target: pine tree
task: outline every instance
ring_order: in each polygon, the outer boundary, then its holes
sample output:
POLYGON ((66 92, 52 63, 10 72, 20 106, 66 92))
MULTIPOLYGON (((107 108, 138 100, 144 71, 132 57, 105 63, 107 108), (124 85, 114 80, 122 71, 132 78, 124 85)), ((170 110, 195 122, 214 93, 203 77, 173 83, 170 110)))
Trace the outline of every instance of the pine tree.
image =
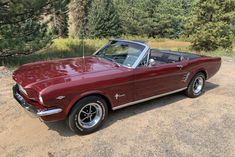
POLYGON ((123 26, 124 33, 134 35, 146 35, 149 37, 175 38, 179 37, 182 32, 183 20, 185 15, 186 9, 190 9, 188 7, 188 2, 183 2, 187 0, 128 0, 115 0, 115 3, 118 9, 118 11, 121 17, 122 26, 123 26))
POLYGON ((76 36, 87 35, 88 33, 88 27, 87 25, 88 21, 88 17, 89 9, 91 6, 92 0, 71 0, 69 5, 70 15, 70 33, 68 33, 72 36, 76 36))
POLYGON ((142 29, 145 35, 146 33, 148 37, 155 37, 158 33, 159 28, 157 28, 158 24, 157 22, 159 21, 159 16, 157 14, 157 7, 160 3, 160 1, 158 0, 147 0, 142 4, 143 12, 141 19, 141 31, 142 29))
POLYGON ((113 3, 112 0, 94 0, 91 8, 88 21, 89 31, 90 36, 93 37, 99 38, 106 37, 112 37, 110 36, 116 37, 122 34, 121 24, 120 20, 113 3))
POLYGON ((123 33, 129 35, 143 35, 144 33, 142 25, 143 24, 142 20, 143 20, 142 18, 145 13, 143 5, 145 4, 145 1, 141 0, 114 0, 115 7, 117 8, 117 11, 120 17, 121 25, 122 25, 123 33))
POLYGON ((51 24, 52 30, 54 35, 62 37, 67 37, 68 35, 68 6, 69 0, 61 0, 57 1, 54 1, 54 3, 51 15, 50 14, 51 20, 51 24))
POLYGON ((157 24, 156 29, 158 36, 166 38, 177 38, 181 35, 182 31, 183 21, 184 14, 184 10, 182 4, 182 0, 161 0, 160 4, 157 6, 156 11, 156 15, 154 16, 158 17, 156 24, 157 24))
POLYGON ((209 51, 214 50, 220 47, 225 48, 231 48, 232 46, 232 30, 231 25, 232 21, 235 17, 235 1, 233 0, 227 0, 223 1, 217 0, 209 0, 205 1, 203 0, 199 0, 194 6, 190 17, 188 18, 186 26, 186 35, 190 36, 192 39, 192 43, 193 43, 192 47, 196 50, 200 50, 209 51))
POLYGON ((14 1, 8 0, 4 0, 0 2, 0 57, 4 57, 23 54, 25 55, 30 54, 34 52, 39 50, 47 45, 47 43, 51 41, 52 37, 50 33, 48 33, 47 26, 43 21, 42 16, 47 14, 50 10, 53 4, 50 0, 23 0, 25 1, 18 0, 14 1))

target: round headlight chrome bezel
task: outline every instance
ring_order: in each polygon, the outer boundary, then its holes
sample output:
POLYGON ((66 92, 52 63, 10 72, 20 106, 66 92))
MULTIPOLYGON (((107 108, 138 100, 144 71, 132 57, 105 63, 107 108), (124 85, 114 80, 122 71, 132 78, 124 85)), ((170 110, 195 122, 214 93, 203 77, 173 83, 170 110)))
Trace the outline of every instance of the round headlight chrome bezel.
POLYGON ((18 87, 19 91, 26 95, 28 95, 27 91, 19 84, 18 83, 18 87))
POLYGON ((43 99, 41 95, 39 95, 39 100, 41 104, 44 104, 43 99))

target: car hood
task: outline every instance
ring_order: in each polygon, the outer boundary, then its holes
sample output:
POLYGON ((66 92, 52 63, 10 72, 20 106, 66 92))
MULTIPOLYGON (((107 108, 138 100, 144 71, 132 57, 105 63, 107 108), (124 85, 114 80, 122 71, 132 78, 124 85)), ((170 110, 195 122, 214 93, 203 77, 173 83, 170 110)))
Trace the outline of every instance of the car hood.
POLYGON ((109 70, 114 68, 118 66, 110 61, 94 56, 89 56, 91 57, 65 59, 49 61, 37 62, 23 65, 13 73, 13 78, 17 83, 21 85, 25 88, 29 88, 35 84, 49 82, 51 82, 45 86, 49 86, 50 84, 63 82, 65 81, 65 78, 69 78, 74 76, 81 75, 81 76, 86 73, 92 73, 96 72, 109 70))

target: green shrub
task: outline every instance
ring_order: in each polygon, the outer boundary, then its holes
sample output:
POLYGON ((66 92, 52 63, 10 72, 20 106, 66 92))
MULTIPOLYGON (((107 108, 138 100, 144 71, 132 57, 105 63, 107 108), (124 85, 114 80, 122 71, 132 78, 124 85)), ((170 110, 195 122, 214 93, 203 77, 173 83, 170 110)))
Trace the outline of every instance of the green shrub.
POLYGON ((232 32, 231 23, 235 17, 235 1, 233 0, 229 1, 211 0, 206 1, 202 0, 198 0, 195 4, 193 8, 193 10, 190 17, 188 18, 185 31, 186 35, 188 35, 192 40, 192 47, 196 50, 208 51, 212 51, 218 49, 218 48, 231 49, 232 47, 232 38, 233 34, 232 32))

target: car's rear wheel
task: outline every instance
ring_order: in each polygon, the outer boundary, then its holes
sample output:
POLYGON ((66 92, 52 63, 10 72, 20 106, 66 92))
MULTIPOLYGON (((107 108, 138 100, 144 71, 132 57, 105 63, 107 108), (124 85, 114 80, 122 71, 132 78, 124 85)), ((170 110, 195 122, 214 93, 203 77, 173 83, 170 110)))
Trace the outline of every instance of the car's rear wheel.
POLYGON ((98 96, 88 96, 77 102, 70 113, 68 119, 67 118, 68 125, 72 131, 76 132, 78 134, 88 134, 93 132, 99 129, 107 117, 108 113, 108 109, 106 101, 102 98, 98 96))
POLYGON ((205 75, 202 73, 200 72, 196 74, 190 82, 187 89, 185 90, 185 94, 189 97, 194 98, 200 96, 203 92, 205 84, 205 75))

